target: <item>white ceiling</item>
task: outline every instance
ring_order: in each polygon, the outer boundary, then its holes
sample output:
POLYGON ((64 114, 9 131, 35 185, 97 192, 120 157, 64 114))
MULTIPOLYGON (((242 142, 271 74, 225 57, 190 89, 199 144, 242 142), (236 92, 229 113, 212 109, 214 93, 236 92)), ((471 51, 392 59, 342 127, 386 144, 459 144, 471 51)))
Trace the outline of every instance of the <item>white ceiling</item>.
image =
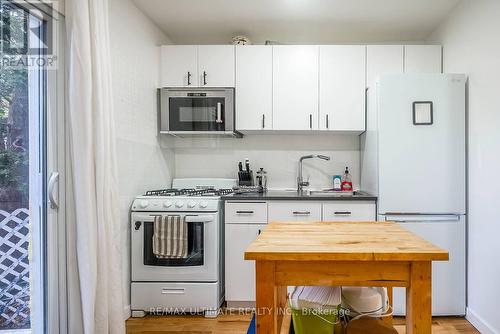
POLYGON ((150 18, 177 44, 205 44, 228 43, 233 35, 245 34, 255 43, 262 43, 269 40, 285 43, 347 43, 364 42, 369 43, 407 41, 423 41, 443 20, 460 0, 133 0, 137 6, 150 18))

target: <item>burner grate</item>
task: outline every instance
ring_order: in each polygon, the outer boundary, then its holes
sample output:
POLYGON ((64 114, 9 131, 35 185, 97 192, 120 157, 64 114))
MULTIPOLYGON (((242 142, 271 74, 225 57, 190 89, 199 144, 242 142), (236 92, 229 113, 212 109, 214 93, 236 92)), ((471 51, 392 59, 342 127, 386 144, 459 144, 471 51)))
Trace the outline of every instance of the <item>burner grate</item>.
POLYGON ((151 190, 146 192, 144 196, 219 196, 233 193, 233 189, 219 189, 207 188, 205 189, 167 189, 151 190))

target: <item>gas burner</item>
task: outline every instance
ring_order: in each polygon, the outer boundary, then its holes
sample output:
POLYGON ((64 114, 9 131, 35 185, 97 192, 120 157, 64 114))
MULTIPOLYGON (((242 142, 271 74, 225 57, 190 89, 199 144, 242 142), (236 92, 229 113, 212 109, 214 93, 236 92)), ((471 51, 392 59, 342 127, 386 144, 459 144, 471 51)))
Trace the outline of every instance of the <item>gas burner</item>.
POLYGON ((219 196, 229 194, 233 192, 233 189, 219 189, 207 188, 205 189, 169 189, 151 190, 146 192, 144 196, 166 196, 164 197, 173 196, 219 196))
POLYGON ((231 194, 235 191, 232 189, 219 189, 218 192, 219 195, 226 195, 231 194))
POLYGON ((161 189, 157 190, 151 190, 146 192, 145 195, 146 196, 178 196, 183 195, 186 189, 161 189))

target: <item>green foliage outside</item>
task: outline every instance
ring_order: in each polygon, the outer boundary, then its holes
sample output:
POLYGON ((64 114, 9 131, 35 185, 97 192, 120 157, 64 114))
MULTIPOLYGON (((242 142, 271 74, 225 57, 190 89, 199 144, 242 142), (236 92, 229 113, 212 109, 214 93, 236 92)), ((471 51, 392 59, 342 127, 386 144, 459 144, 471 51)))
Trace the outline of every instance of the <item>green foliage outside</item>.
MULTIPOLYGON (((0 71, 0 202, 8 201, 27 202, 28 196, 28 174, 29 134, 28 73, 27 69, 12 68, 1 66, 0 71)), ((26 35, 24 22, 26 15, 22 10, 12 10, 5 2, 1 1, 0 12, 0 31, 5 32, 6 28, 20 31, 10 31, 10 40, 17 37, 26 35)), ((2 46, 15 41, 9 40, 8 34, 2 33, 2 46)))

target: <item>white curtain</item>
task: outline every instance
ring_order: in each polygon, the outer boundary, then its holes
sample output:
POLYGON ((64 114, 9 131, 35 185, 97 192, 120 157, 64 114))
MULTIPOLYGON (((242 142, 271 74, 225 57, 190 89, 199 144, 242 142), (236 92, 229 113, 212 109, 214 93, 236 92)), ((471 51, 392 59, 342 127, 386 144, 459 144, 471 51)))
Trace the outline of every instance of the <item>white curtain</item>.
POLYGON ((68 219, 68 299, 69 332, 90 334, 109 333, 124 333, 124 308, 122 292, 122 284, 117 183, 111 78, 108 19, 108 0, 68 0, 66 4, 68 83, 68 124, 71 183, 72 192, 68 208, 72 209, 73 219, 68 219))

